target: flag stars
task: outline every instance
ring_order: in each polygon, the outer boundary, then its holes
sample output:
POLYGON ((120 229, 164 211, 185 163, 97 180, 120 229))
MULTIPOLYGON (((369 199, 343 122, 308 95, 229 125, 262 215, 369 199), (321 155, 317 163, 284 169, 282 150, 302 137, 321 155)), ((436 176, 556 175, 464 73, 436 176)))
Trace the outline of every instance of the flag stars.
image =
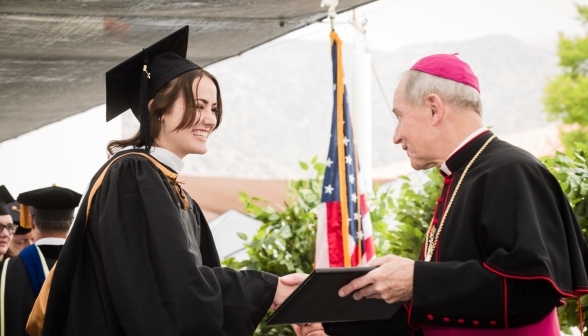
POLYGON ((347 155, 345 158, 346 163, 350 165, 352 164, 353 160, 351 156, 352 155, 347 155))
POLYGON ((352 174, 349 175, 349 180, 351 184, 354 184, 355 180, 355 176, 352 174))
POLYGON ((325 193, 329 194, 333 194, 332 193, 334 189, 330 184, 329 185, 324 187, 325 189, 325 193))
POLYGON ((357 196, 356 194, 352 194, 351 197, 352 200, 355 204, 357 201, 357 196))
POLYGON ((357 234, 357 236, 359 240, 363 240, 363 233, 360 231, 358 231, 357 234))
POLYGON ((333 163, 333 161, 329 158, 328 157, 326 161, 326 165, 329 169, 333 163))
POLYGON ((346 136, 345 136, 343 140, 344 145, 347 146, 350 141, 346 136))
POLYGON ((353 218, 354 220, 358 220, 359 217, 357 213, 354 213, 353 218))

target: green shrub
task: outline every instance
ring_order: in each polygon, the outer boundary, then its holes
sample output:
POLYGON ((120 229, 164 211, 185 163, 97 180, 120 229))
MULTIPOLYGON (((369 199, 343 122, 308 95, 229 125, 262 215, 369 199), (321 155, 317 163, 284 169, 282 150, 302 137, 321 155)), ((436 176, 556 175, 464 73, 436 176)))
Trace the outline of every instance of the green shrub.
MULTIPOLYGON (((558 180, 572 207, 580 225, 584 238, 588 240, 588 204, 586 199, 588 192, 588 146, 583 143, 575 143, 575 151, 569 156, 562 153, 557 153, 555 158, 544 158, 543 161, 553 174, 558 180)), ((579 317, 577 299, 574 298, 566 300, 567 304, 557 309, 561 328, 563 332, 571 334, 570 327, 579 327, 579 317)), ((583 311, 583 325, 587 327, 588 296, 583 296, 581 300, 583 311)), ((588 335, 588 330, 583 334, 588 335)))
POLYGON ((443 178, 439 172, 439 168, 435 168, 424 173, 426 181, 422 182, 422 187, 412 185, 409 178, 405 176, 401 177, 404 181, 397 196, 393 198, 387 193, 381 195, 381 203, 385 205, 390 213, 398 224, 393 229, 385 228, 376 230, 380 243, 378 246, 379 255, 393 254, 415 260, 419 258, 427 230, 431 222, 435 207, 436 202, 441 192, 443 185, 443 178))

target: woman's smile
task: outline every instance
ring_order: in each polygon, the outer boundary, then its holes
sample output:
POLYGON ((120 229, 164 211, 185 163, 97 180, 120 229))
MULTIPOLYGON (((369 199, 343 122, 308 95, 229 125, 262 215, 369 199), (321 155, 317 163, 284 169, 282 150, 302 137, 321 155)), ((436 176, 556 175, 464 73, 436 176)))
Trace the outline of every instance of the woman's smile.
POLYGON ((209 131, 201 130, 192 130, 191 132, 195 137, 197 140, 201 141, 206 142, 209 135, 209 131))

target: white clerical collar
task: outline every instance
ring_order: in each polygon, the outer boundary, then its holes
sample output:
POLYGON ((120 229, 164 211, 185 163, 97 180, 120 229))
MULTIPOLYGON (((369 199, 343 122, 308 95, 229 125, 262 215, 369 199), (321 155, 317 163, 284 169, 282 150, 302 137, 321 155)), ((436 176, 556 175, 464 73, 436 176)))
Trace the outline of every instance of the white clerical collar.
POLYGON ((486 131, 488 131, 488 128, 484 127, 483 127, 476 130, 463 140, 454 150, 448 157, 445 162, 444 162, 440 168, 442 172, 449 176, 452 174, 451 170, 447 167, 446 163, 452 156, 454 154, 473 139, 486 131))
POLYGON ((35 245, 39 246, 42 245, 64 245, 66 240, 67 239, 61 238, 51 237, 49 238, 44 238, 38 239, 35 243, 35 245))
MULTIPOLYGON (((152 146, 150 152, 151 155, 159 161, 166 165, 172 169, 179 174, 183 168, 184 164, 183 160, 176 155, 172 152, 164 148, 152 146)), ((122 151, 136 149, 132 146, 128 146, 124 148, 123 147, 122 151)), ((144 146, 139 148, 144 149, 144 146)))

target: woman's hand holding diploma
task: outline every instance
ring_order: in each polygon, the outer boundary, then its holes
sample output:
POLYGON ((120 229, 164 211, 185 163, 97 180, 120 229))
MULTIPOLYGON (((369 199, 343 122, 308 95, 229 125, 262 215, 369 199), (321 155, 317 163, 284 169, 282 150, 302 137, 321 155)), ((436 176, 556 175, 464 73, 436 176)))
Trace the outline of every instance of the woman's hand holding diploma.
POLYGON ((286 299, 308 276, 308 274, 296 273, 280 277, 271 309, 276 310, 286 299))

